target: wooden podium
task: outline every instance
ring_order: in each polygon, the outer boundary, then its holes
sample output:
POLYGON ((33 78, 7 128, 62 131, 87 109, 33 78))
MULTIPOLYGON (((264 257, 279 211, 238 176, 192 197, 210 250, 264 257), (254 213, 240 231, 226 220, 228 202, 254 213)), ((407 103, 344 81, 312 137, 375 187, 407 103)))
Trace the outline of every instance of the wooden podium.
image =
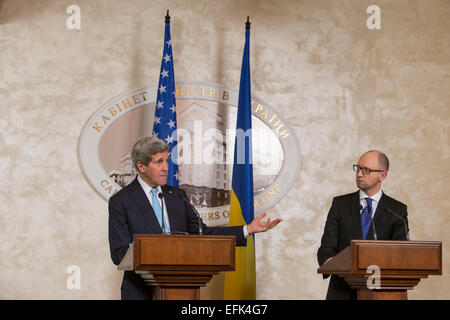
POLYGON ((204 286, 211 280, 212 276, 222 271, 235 271, 235 236, 185 235, 168 235, 134 234, 133 244, 119 266, 119 270, 133 270, 140 275, 148 285, 155 286, 153 299, 164 300, 200 300, 200 287, 204 286))
POLYGON ((325 263, 318 269, 318 273, 325 274, 334 274, 344 278, 349 285, 358 291, 358 300, 407 300, 407 290, 412 290, 421 280, 429 275, 442 275, 442 242, 420 241, 385 241, 363 240, 352 240, 351 245, 343 250, 329 261, 325 263), (366 273, 369 266, 379 267, 380 273, 380 285, 375 289, 369 289, 367 280, 372 280, 372 272, 366 273))

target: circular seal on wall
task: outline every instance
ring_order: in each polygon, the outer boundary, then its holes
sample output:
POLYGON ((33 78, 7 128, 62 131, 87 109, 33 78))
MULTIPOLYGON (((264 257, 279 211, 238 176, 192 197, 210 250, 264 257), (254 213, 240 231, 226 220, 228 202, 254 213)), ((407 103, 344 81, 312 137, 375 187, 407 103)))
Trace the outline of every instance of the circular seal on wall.
MULTIPOLYGON (((228 225, 229 208, 236 128, 237 107, 239 91, 217 84, 194 82, 176 84, 176 101, 178 148, 179 186, 185 190, 192 205, 196 207, 205 223, 210 226, 228 225)), ((131 159, 131 148, 140 137, 152 135, 156 97, 158 88, 154 86, 135 89, 124 93, 107 101, 91 116, 82 130, 79 146, 79 156, 82 169, 87 179, 96 191, 106 200, 134 179, 137 173, 131 159)), ((289 190, 295 182, 300 166, 299 144, 289 124, 270 105, 253 96, 252 101, 252 128, 254 191, 254 199, 255 215, 260 214, 276 204, 289 190)))

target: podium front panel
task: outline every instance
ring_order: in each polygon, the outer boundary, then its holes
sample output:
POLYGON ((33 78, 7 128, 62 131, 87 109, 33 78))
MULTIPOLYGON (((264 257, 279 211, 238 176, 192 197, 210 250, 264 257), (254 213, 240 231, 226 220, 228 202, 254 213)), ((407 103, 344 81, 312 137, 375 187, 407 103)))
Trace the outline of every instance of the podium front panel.
POLYGON ((372 265, 376 265, 383 273, 387 273, 391 272, 407 274, 407 273, 432 275, 433 274, 438 275, 442 274, 442 243, 429 241, 425 242, 421 241, 382 241, 360 240, 352 240, 351 248, 353 260, 352 263, 352 273, 366 273, 367 268, 372 265))
POLYGON ((235 266, 235 236, 179 235, 136 235, 134 246, 134 270, 165 270, 169 271, 184 270, 202 270, 229 271, 234 270, 235 266))

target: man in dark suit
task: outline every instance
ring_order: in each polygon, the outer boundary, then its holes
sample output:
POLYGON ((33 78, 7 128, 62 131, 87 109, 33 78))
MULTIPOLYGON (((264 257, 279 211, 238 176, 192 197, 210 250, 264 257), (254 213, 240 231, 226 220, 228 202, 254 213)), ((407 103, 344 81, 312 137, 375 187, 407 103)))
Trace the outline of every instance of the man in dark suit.
MULTIPOLYGON (((161 140, 155 137, 147 137, 139 140, 133 147, 131 156, 138 173, 136 179, 112 196, 109 201, 109 241, 112 260, 117 266, 121 262, 133 240, 133 234, 161 234, 164 229, 173 233, 179 232, 198 233, 199 227, 199 220, 192 208, 185 200, 186 196, 184 190, 166 185, 169 159, 168 146, 161 140), (164 198, 160 199, 156 194, 164 193, 164 198), (166 210, 161 210, 162 206, 166 210)), ((265 213, 255 218, 249 225, 232 227, 208 227, 202 222, 203 234, 224 235, 235 235, 237 246, 245 246, 247 237, 254 233, 267 231, 277 225, 282 219, 262 221, 265 213)), ((121 288, 121 299, 152 299, 153 289, 147 286, 140 276, 131 271, 125 271, 121 288)))
MULTIPOLYGON (((402 221, 388 210, 392 211, 404 218, 407 225, 407 206, 400 202, 386 195, 381 189, 382 182, 386 179, 389 166, 389 160, 381 151, 371 150, 361 156, 357 165, 353 166, 356 173, 356 183, 359 191, 334 198, 328 214, 320 247, 317 254, 318 262, 320 266, 328 261, 338 253, 349 245, 352 239, 373 239, 373 229, 371 225, 372 220, 366 216, 372 217, 378 240, 407 240, 407 231, 402 221)), ((326 300, 343 299, 357 299, 357 292, 348 285, 343 278, 333 275, 330 280, 326 300)), ((324 275, 324 279, 330 276, 324 275)))

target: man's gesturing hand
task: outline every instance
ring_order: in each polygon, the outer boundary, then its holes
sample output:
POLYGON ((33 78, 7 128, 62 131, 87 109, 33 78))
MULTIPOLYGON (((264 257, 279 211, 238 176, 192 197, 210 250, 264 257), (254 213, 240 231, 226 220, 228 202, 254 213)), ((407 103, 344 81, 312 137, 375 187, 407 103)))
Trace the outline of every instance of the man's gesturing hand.
POLYGON ((272 221, 271 221, 270 217, 268 220, 264 221, 262 219, 266 216, 265 212, 255 218, 247 227, 247 232, 250 234, 262 232, 264 232, 274 227, 279 223, 283 220, 279 218, 278 218, 272 221))

